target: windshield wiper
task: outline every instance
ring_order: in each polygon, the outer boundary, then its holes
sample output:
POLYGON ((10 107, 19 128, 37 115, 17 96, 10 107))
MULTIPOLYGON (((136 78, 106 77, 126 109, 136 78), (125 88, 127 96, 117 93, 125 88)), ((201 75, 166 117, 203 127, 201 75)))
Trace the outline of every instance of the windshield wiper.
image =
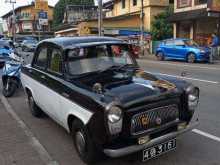
POLYGON ((102 73, 113 70, 119 70, 117 71, 122 70, 127 67, 132 68, 130 67, 134 68, 137 67, 133 64, 125 64, 123 65, 114 65, 110 67, 109 67, 106 69, 100 71, 99 73, 102 73))
POLYGON ((105 69, 99 71, 99 73, 103 73, 108 71, 117 69, 122 66, 118 65, 114 65, 112 66, 111 66, 105 69))

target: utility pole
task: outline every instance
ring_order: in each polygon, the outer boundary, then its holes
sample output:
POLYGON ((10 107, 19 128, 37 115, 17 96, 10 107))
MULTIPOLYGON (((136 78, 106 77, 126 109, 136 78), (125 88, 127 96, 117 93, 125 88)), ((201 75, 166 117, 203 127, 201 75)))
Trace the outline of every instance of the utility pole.
POLYGON ((103 34, 103 20, 102 5, 102 0, 98 0, 98 11, 99 9, 98 16, 98 28, 99 36, 102 36, 103 34))
POLYGON ((12 4, 12 10, 13 14, 12 19, 12 31, 13 39, 13 43, 15 43, 16 28, 15 23, 16 25, 15 11, 14 4, 15 6, 16 0, 5 0, 5 3, 9 3, 12 4))
POLYGON ((143 0, 141 0, 141 6, 140 21, 140 29, 141 33, 140 40, 141 54, 143 57, 144 55, 144 5, 143 0))

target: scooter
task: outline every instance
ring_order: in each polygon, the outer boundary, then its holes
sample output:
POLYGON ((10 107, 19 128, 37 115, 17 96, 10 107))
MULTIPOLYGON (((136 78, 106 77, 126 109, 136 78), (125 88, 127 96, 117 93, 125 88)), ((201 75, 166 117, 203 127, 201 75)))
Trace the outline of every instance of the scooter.
POLYGON ((20 60, 20 61, 13 58, 12 58, 9 60, 5 61, 5 64, 3 68, 2 80, 3 84, 3 90, 2 92, 5 97, 9 97, 13 96, 17 89, 21 86, 20 77, 20 73, 22 65, 22 60, 20 60))

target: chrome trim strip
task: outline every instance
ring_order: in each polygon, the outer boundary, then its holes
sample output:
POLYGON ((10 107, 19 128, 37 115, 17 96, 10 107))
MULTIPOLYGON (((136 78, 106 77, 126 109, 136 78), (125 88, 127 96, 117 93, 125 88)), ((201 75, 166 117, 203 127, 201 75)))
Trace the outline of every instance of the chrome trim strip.
POLYGON ((148 148, 161 143, 165 141, 170 139, 175 138, 180 135, 186 132, 190 131, 194 128, 199 124, 198 120, 193 123, 189 124, 185 129, 179 131, 173 132, 157 138, 153 139, 147 143, 142 145, 134 145, 118 149, 104 149, 104 152, 107 156, 115 158, 134 153, 141 150, 148 148))

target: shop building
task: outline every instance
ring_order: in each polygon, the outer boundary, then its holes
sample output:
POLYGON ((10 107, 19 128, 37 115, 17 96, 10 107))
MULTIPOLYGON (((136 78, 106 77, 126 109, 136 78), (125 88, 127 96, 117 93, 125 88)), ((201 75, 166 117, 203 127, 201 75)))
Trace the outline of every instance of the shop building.
MULTIPOLYGON (((36 8, 36 6, 34 2, 29 5, 22 6, 15 9, 15 18, 16 16, 15 23, 15 30, 17 35, 39 35, 39 32, 42 36, 49 35, 53 35, 53 33, 51 29, 52 25, 53 15, 53 8, 52 6, 48 6, 44 7, 45 9, 36 8), (39 18, 41 14, 44 14, 45 19, 43 19, 39 18), (40 19, 45 22, 41 25, 39 20, 40 19)), ((13 18, 12 20, 13 13, 14 12, 10 11, 9 12, 2 16, 4 27, 4 34, 10 36, 8 37, 12 36, 13 28, 13 18)))
MULTIPOLYGON (((104 35, 110 35, 114 36, 125 35, 125 34, 129 35, 140 34, 140 25, 141 1, 135 0, 111 0, 103 4, 103 26, 104 30, 103 31, 104 35)), ((64 35, 68 34, 73 35, 83 35, 98 34, 98 29, 97 8, 86 7, 82 8, 83 7, 78 6, 78 8, 69 6, 71 7, 67 7, 66 18, 66 22, 72 22, 68 20, 74 20, 73 23, 75 28, 65 29, 59 30, 55 33, 58 35, 64 35), (91 17, 84 16, 86 17, 77 17, 77 15, 81 15, 82 10, 89 10, 83 13, 93 13, 88 15, 91 17), (68 10, 69 13, 74 12, 74 14, 68 14, 68 10), (70 34, 70 30, 74 34, 70 34), (77 18, 82 18, 80 19, 77 18)), ((144 27, 145 33, 150 32, 151 28, 152 20, 153 22, 155 16, 164 11, 169 6, 170 0, 144 0, 144 27)))
POLYGON ((219 35, 220 11, 220 1, 216 0, 174 0, 174 13, 169 19, 170 22, 173 22, 173 34, 174 38, 188 38, 196 40, 200 45, 206 45, 210 43, 211 35, 213 33, 218 33, 219 35))

